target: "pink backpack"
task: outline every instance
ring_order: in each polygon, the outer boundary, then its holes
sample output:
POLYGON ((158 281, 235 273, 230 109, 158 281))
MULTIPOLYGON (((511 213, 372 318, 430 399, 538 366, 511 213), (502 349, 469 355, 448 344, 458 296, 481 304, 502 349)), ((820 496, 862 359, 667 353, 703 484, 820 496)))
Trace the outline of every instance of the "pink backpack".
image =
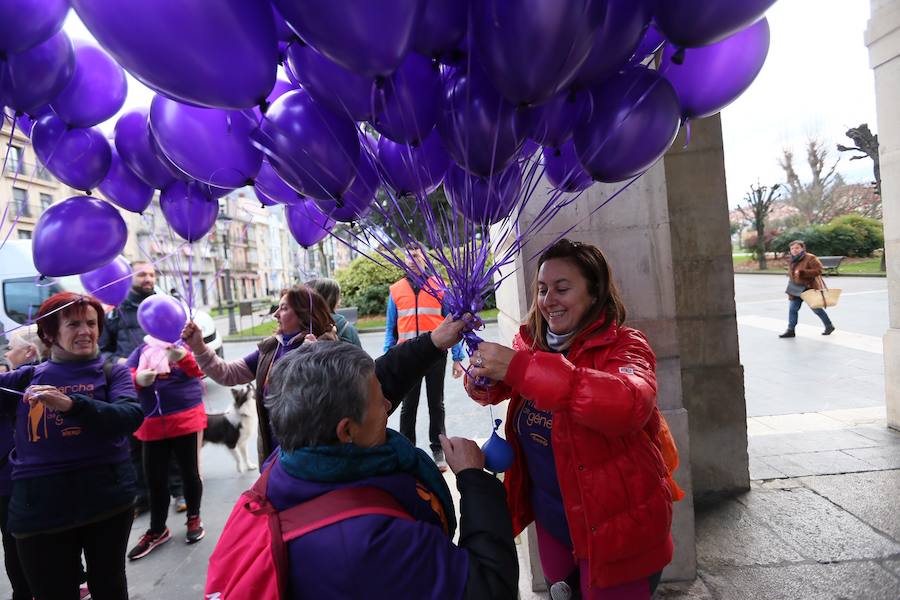
POLYGON ((359 487, 338 489, 280 512, 276 510, 267 497, 268 480, 272 466, 270 465, 252 487, 242 494, 229 517, 209 561, 204 600, 285 600, 287 596, 288 559, 286 545, 289 541, 331 524, 361 515, 378 514, 409 520, 414 520, 390 494, 377 487, 359 487))

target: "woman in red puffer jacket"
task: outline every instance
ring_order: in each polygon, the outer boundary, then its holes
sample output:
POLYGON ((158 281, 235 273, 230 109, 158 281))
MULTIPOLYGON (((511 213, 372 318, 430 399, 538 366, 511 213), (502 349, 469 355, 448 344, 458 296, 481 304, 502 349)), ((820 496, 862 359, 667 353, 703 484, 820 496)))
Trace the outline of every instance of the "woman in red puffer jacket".
POLYGON ((680 495, 660 450, 671 450, 660 439, 672 440, 656 405, 655 356, 641 332, 624 326, 625 310, 603 253, 595 246, 562 240, 547 250, 539 259, 533 304, 527 321, 510 348, 484 341, 472 357, 470 375, 491 380, 486 387, 467 377, 466 388, 472 398, 483 404, 495 404, 510 398, 505 436, 514 448, 515 461, 504 479, 516 535, 534 520, 542 566, 549 583, 562 592, 568 585, 574 598, 580 589, 583 599, 649 599, 663 569, 672 559, 673 545, 670 533, 673 497, 680 495))

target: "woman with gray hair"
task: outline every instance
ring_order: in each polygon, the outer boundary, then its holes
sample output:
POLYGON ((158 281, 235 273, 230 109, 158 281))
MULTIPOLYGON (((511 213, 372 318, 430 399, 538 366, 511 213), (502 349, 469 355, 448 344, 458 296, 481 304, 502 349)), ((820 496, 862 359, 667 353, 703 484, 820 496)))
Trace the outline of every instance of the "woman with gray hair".
POLYGON ((449 488, 432 459, 397 432, 386 428, 390 404, 384 397, 374 362, 364 351, 350 344, 318 341, 295 350, 274 367, 266 403, 274 432, 282 447, 268 472, 267 497, 279 512, 343 488, 376 488, 388 494, 409 518, 370 513, 338 521, 291 540, 287 545, 288 565, 286 586, 289 598, 467 598, 515 598, 517 593, 518 562, 502 483, 483 470, 484 457, 473 440, 440 437, 448 464, 455 474, 461 497, 460 546, 452 544, 457 522, 449 488))
POLYGON ((336 280, 329 278, 318 278, 306 282, 306 285, 312 288, 322 296, 328 306, 335 324, 336 332, 340 340, 362 347, 358 332, 354 326, 341 314, 336 312, 340 303, 341 295, 341 289, 340 285, 336 280))

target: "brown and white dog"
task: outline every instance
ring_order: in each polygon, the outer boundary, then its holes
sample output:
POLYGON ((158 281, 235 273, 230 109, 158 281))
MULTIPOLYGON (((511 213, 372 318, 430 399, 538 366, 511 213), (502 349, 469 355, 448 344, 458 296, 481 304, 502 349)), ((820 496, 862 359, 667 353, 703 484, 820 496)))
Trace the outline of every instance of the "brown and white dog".
POLYGON ((234 402, 225 413, 207 414, 208 423, 203 435, 203 443, 224 444, 231 452, 237 464, 237 469, 239 473, 259 468, 251 460, 248 446, 251 434, 256 431, 258 419, 254 402, 255 385, 252 383, 246 386, 231 389, 234 398, 234 402))

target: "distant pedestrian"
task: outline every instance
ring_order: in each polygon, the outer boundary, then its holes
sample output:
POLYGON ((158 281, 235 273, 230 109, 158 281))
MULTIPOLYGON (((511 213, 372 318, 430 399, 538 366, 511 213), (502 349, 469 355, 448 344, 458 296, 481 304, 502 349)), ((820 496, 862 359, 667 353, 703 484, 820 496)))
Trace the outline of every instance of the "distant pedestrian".
MULTIPOLYGON (((821 261, 814 255, 806 251, 805 242, 801 240, 795 240, 790 243, 791 262, 789 272, 789 282, 786 290, 789 300, 789 320, 787 330, 778 337, 783 338, 795 338, 795 329, 798 322, 798 314, 803 301, 800 295, 808 289, 824 289, 824 283, 821 278, 823 270, 821 261)), ((822 335, 829 335, 836 330, 824 308, 811 309, 820 319, 825 327, 822 335)))
POLYGON ((341 289, 339 284, 336 280, 328 278, 319 278, 308 281, 306 285, 311 287, 321 295, 328 306, 335 324, 337 335, 340 340, 361 347, 359 335, 355 327, 342 315, 336 312, 341 300, 341 289))

